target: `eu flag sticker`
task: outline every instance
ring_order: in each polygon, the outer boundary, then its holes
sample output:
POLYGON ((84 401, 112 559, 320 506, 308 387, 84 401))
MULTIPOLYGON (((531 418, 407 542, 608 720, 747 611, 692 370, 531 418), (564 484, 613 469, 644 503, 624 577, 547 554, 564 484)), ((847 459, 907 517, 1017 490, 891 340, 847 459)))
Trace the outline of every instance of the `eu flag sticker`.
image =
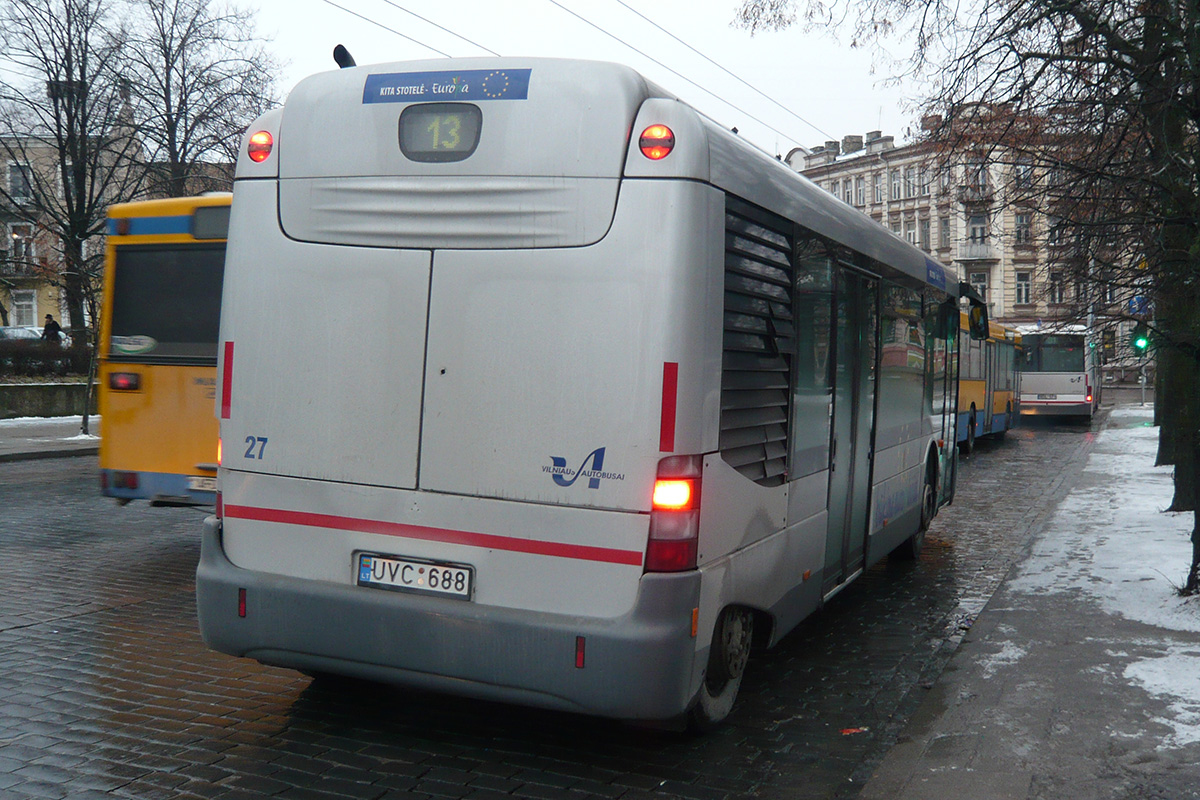
POLYGON ((531 69, 496 69, 484 70, 374 74, 368 76, 364 86, 363 103, 402 103, 438 101, 526 100, 528 91, 531 69))

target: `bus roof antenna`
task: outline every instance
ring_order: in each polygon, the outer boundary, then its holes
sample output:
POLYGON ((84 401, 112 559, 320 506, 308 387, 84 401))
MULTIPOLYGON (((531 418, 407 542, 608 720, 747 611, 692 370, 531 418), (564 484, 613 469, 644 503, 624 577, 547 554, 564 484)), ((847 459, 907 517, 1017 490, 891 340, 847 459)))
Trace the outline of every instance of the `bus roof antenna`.
POLYGON ((341 44, 337 44, 333 51, 333 57, 335 61, 340 68, 348 68, 357 66, 355 60, 348 50, 341 44))

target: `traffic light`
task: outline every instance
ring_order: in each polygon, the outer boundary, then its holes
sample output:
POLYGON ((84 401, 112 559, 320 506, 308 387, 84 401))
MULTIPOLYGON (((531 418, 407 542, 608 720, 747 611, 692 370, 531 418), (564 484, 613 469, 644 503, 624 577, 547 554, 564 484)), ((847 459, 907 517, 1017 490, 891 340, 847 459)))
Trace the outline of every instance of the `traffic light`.
POLYGON ((1148 326, 1143 322, 1138 322, 1135 326, 1130 340, 1130 344, 1135 353, 1139 356, 1144 356, 1150 344, 1150 340, 1148 326))

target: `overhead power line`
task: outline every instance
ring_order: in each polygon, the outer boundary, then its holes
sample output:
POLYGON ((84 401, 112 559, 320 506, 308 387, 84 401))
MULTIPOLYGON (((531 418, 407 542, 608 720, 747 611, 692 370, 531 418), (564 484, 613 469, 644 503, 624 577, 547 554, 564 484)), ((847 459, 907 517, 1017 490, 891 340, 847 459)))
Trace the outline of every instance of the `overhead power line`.
POLYGON ((346 8, 330 0, 321 0, 326 4, 336 8, 403 38, 426 49, 448 58, 450 57, 448 54, 414 38, 387 26, 371 18, 359 13, 346 8))
POLYGON ((556 0, 547 0, 553 5, 577 18, 581 21, 630 49, 676 76, 722 102, 742 114, 775 132, 789 141, 800 143, 795 137, 782 131, 694 81, 650 55, 574 11, 564 6, 556 0))
POLYGON ((646 16, 622 0, 615 1, 637 16, 677 42, 690 50, 769 101, 784 111, 830 140, 835 138, 756 87, 684 40, 646 16))
POLYGON ((383 0, 388 4, 438 29, 472 45, 477 48, 483 50, 499 58, 500 54, 448 28, 442 26, 398 4, 392 0, 383 0))

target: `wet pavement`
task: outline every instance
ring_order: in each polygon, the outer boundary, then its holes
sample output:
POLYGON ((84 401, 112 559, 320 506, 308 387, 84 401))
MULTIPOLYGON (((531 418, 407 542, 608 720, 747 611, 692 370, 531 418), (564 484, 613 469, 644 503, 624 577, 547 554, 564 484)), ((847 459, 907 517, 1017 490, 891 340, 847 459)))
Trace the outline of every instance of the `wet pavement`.
POLYGON ((920 563, 878 565, 772 650, 753 655, 734 715, 720 730, 700 736, 641 729, 598 719, 418 693, 352 681, 314 682, 303 675, 207 651, 197 633, 193 592, 202 510, 117 505, 98 495, 95 456, 0 463, 0 776, 0 798, 246 798, 612 798, 853 798, 880 762, 1012 565, 1023 555, 1034 530, 1076 477, 1093 436, 1085 426, 1038 424, 1016 430, 1001 442, 984 441, 962 466, 958 499, 935 520, 920 563))

